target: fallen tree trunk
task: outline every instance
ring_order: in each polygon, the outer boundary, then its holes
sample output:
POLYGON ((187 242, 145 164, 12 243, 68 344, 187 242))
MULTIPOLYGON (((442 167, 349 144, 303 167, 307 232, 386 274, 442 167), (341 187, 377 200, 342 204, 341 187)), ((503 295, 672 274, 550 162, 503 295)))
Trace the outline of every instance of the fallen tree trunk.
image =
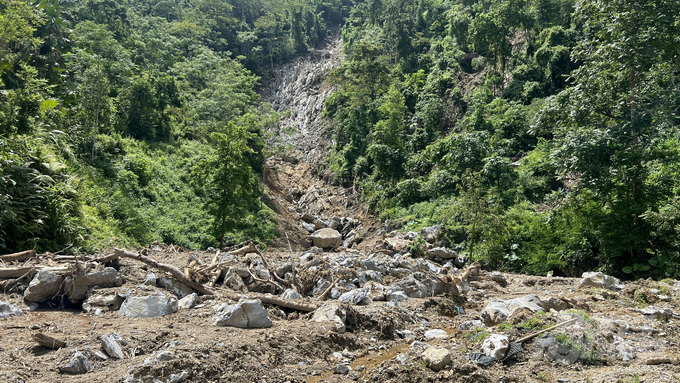
POLYGON ((17 261, 22 261, 27 260, 36 256, 36 251, 34 250, 28 250, 26 251, 4 255, 0 255, 0 261, 8 262, 17 261))
POLYGON ((33 340, 42 346, 47 348, 56 349, 66 347, 66 343, 63 341, 47 335, 43 333, 34 333, 32 336, 33 340))
POLYGON ((197 291, 207 295, 223 296, 232 300, 238 301, 243 298, 259 299, 262 303, 275 305, 300 311, 308 312, 315 311, 319 305, 309 303, 301 302, 297 300, 289 300, 266 294, 252 293, 247 293, 225 292, 221 294, 213 290, 185 278, 182 270, 173 266, 161 263, 140 254, 135 254, 123 249, 115 249, 115 257, 134 259, 149 265, 160 270, 168 272, 178 280, 197 291))
POLYGON ((121 258, 127 258, 134 259, 149 265, 155 268, 169 273, 179 281, 199 292, 206 295, 219 295, 213 290, 205 287, 186 278, 183 271, 171 265, 161 263, 140 254, 136 254, 123 249, 114 249, 115 256, 121 258))

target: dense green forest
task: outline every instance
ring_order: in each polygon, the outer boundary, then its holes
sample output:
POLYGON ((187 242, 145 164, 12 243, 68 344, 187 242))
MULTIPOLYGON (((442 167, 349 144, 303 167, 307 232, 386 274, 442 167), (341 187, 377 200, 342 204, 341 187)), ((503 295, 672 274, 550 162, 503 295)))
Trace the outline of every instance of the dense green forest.
POLYGON ((327 80, 338 89, 327 101, 325 115, 336 124, 328 168, 339 183, 356 185, 375 214, 404 224, 406 230, 439 223, 445 227, 447 245, 492 267, 539 273, 567 273, 596 268, 617 275, 668 277, 680 276, 680 12, 680 0, 257 0, 120 0, 44 1, 0 0, 0 252, 34 248, 41 250, 93 251, 113 244, 144 245, 156 240, 196 249, 253 238, 264 243, 275 234, 271 210, 261 201, 265 127, 279 118, 257 93, 276 65, 304 53, 324 39, 332 25, 343 25, 344 61, 327 80))
POLYGON ((357 184, 371 208, 387 218, 403 222, 408 229, 434 224, 446 225, 449 245, 491 266, 540 273, 575 273, 582 269, 599 269, 617 275, 679 276, 680 272, 680 133, 678 128, 680 100, 680 0, 368 0, 354 7, 343 29, 346 59, 331 77, 340 90, 326 101, 326 115, 336 121, 335 147, 328 165, 340 182, 357 184))
POLYGON ((198 0, 192 1, 120 0, 44 1, 0 0, 0 253, 31 248, 43 251, 94 251, 113 244, 144 245, 156 240, 196 249, 252 238, 264 243, 273 236, 274 225, 269 208, 262 204, 261 174, 266 153, 262 128, 279 118, 261 101, 257 92, 274 65, 305 52, 325 38, 331 26, 339 24, 349 14, 350 2, 341 0, 198 0))

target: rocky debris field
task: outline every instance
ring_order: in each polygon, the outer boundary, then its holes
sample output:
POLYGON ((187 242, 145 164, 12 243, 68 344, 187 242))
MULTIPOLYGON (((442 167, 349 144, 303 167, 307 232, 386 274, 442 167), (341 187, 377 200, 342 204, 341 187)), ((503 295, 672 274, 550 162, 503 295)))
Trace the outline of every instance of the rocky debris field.
POLYGON ((677 301, 680 296, 680 284, 673 280, 623 282, 601 273, 585 273, 582 278, 540 277, 486 271, 438 243, 437 226, 418 232, 390 232, 373 241, 372 250, 352 250, 336 240, 302 252, 260 251, 252 244, 230 250, 195 252, 157 243, 135 252, 114 251, 96 256, 79 257, 26 253, 22 257, 4 258, 0 273, 0 382, 199 382, 377 382, 673 382, 680 379, 677 301), (415 242, 423 256, 411 254, 415 242))

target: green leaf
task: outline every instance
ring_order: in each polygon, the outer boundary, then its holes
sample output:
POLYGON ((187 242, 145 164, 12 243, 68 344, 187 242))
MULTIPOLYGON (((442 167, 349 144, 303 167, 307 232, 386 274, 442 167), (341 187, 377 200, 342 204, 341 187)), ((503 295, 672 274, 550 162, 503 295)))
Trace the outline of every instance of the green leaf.
POLYGON ((632 273, 633 269, 632 267, 628 266, 627 266, 622 269, 622 271, 627 274, 628 274, 632 273))

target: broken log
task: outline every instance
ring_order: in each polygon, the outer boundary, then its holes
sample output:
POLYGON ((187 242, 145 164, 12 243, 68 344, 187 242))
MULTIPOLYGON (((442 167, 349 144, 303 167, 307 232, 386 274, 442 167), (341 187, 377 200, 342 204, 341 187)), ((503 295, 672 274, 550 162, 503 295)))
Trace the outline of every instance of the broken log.
POLYGON ((116 248, 114 250, 116 257, 134 259, 149 265, 155 268, 169 273, 178 280, 193 289, 206 295, 218 295, 214 290, 207 288, 200 284, 194 282, 185 278, 183 270, 170 265, 161 263, 140 254, 136 254, 123 249, 116 248))
POLYGON ((563 322, 542 330, 529 335, 519 339, 514 342, 518 343, 522 343, 535 337, 542 334, 550 331, 559 327, 576 322, 579 318, 573 318, 573 319, 563 322))
POLYGON ((66 343, 63 341, 47 335, 43 333, 33 333, 32 336, 33 340, 42 346, 47 348, 56 349, 66 347, 66 343))
POLYGON ((0 261, 8 262, 17 261, 24 261, 32 258, 36 256, 36 251, 34 250, 28 250, 26 251, 4 255, 0 255, 0 261))
POLYGON ((267 294, 250 293, 246 294, 233 292, 226 292, 219 294, 215 291, 189 280, 185 279, 183 271, 173 266, 161 263, 142 255, 133 253, 123 249, 114 249, 115 253, 117 257, 133 259, 140 261, 160 270, 168 272, 179 281, 200 292, 207 295, 223 296, 229 299, 237 301, 243 298, 259 299, 262 303, 275 305, 300 311, 308 312, 315 311, 319 306, 315 304, 302 302, 298 300, 290 300, 277 297, 267 294))

